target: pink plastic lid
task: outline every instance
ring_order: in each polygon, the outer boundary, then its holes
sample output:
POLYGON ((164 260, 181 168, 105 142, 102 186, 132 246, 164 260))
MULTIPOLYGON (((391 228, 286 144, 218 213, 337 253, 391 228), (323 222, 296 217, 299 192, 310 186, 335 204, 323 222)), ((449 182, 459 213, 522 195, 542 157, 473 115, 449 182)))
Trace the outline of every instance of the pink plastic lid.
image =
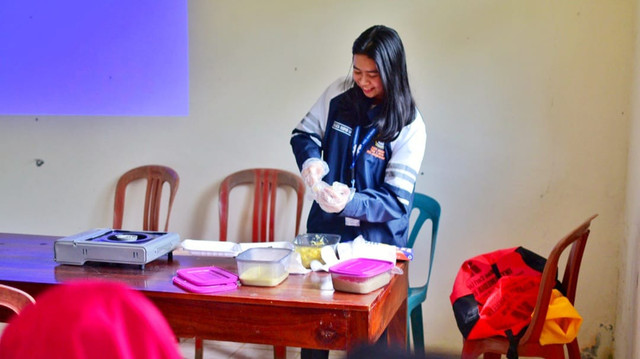
POLYGON ((211 286, 232 283, 236 283, 239 277, 235 274, 214 266, 209 266, 207 267, 201 267, 185 268, 177 270, 177 276, 193 284, 203 286, 211 286))
POLYGON ((372 277, 388 271, 392 269, 394 265, 392 262, 385 261, 365 258, 354 258, 337 264, 329 268, 330 273, 333 273, 341 275, 346 275, 354 277, 372 277))
POLYGON ((212 285, 197 285, 190 282, 178 276, 173 276, 173 283, 177 286, 187 291, 195 293, 204 294, 208 294, 231 290, 238 288, 236 282, 212 285))

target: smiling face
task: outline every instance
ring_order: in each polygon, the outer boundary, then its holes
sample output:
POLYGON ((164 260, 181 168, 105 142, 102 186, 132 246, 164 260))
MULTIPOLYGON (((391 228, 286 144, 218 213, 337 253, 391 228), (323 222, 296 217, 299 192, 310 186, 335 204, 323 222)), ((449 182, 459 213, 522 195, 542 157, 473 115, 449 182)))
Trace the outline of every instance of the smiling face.
POLYGON ((353 77, 355 82, 362 90, 366 97, 374 99, 378 103, 383 100, 384 92, 384 88, 381 77, 376 64, 374 60, 365 55, 359 54, 355 54, 353 57, 353 77))

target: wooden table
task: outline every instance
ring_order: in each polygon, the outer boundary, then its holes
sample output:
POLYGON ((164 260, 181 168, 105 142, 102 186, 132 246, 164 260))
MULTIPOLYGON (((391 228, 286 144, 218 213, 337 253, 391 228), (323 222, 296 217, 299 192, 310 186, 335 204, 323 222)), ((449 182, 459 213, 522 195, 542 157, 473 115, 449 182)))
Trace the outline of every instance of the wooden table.
POLYGON ((406 262, 399 262, 398 266, 404 270, 404 275, 395 275, 390 284, 369 294, 353 294, 333 291, 329 273, 314 272, 304 275, 291 275, 281 284, 273 288, 242 286, 235 290, 208 295, 188 293, 173 285, 171 279, 179 268, 216 265, 236 273, 236 264, 233 258, 191 256, 174 254, 172 262, 165 256, 147 264, 143 270, 138 266, 104 264, 89 264, 82 266, 62 265, 55 262, 53 244, 58 237, 50 236, 0 233, 0 283, 16 287, 36 296, 49 286, 76 279, 95 278, 121 281, 145 294, 161 311, 178 337, 198 337, 215 340, 335 350, 346 350, 360 343, 385 340, 389 343, 404 346, 406 338, 408 267, 406 262))

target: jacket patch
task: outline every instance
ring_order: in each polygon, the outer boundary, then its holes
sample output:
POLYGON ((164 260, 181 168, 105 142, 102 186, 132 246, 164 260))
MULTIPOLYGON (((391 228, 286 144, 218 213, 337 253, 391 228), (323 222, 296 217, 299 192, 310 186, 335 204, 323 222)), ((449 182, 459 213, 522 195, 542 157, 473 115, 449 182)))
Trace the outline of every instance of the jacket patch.
POLYGON ((340 132, 349 136, 351 136, 352 130, 352 128, 348 126, 343 124, 336 121, 336 122, 333 123, 332 128, 334 130, 340 132))
POLYGON ((385 156, 384 143, 383 143, 376 141, 375 142, 367 151, 367 155, 368 154, 381 160, 385 160, 385 156))

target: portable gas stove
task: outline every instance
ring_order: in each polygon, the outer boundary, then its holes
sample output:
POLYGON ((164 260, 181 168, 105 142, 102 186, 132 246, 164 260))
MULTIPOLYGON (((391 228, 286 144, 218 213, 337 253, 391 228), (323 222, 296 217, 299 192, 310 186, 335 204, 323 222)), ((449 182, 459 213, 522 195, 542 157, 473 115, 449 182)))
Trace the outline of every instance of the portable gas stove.
POLYGON ((54 246, 54 259, 57 263, 76 265, 82 265, 86 262, 101 262, 140 265, 144 270, 144 265, 166 254, 172 259, 172 252, 180 243, 179 234, 168 232, 136 231, 117 230, 100 228, 87 231, 74 235, 56 240, 54 246))

